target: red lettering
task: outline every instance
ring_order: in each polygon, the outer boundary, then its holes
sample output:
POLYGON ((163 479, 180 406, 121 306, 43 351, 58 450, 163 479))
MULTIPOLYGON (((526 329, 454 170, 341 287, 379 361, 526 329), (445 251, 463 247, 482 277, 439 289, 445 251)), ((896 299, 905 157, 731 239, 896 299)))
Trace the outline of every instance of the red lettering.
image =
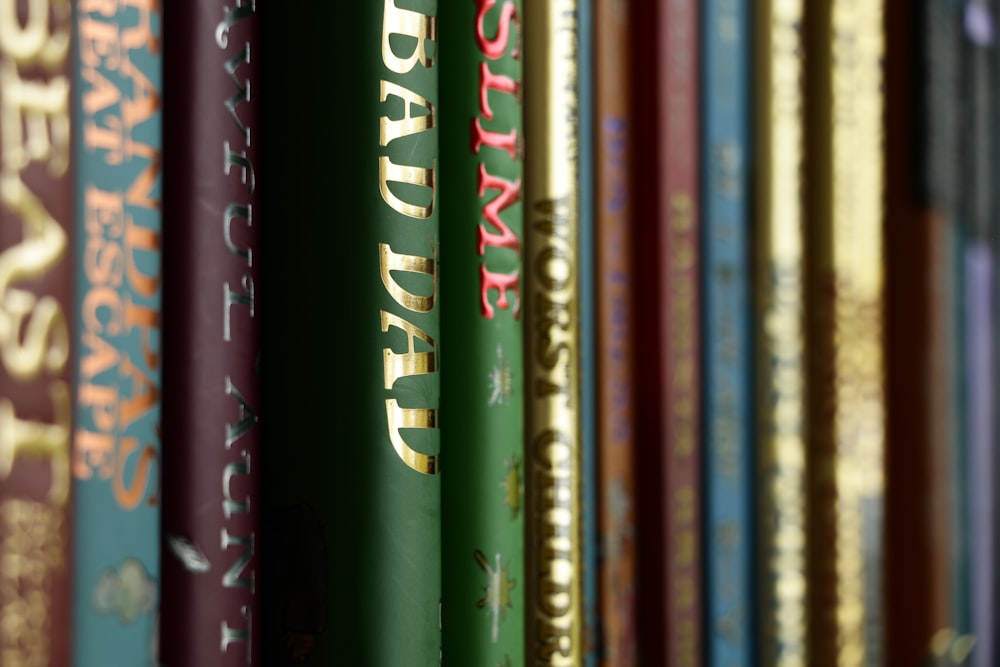
POLYGON ((513 314, 516 320, 519 316, 520 305, 519 286, 518 282, 519 276, 518 270, 511 274, 501 274, 489 272, 485 267, 481 265, 480 270, 481 313, 484 318, 491 320, 494 316, 494 308, 489 299, 489 290, 497 290, 499 294, 496 302, 497 306, 503 309, 509 309, 510 304, 508 299, 507 292, 512 292, 514 296, 513 314))
POLYGON ((517 158, 517 130, 513 129, 506 134, 484 130, 480 124, 479 117, 472 120, 472 137, 471 148, 474 153, 478 153, 480 148, 483 144, 492 147, 507 151, 512 160, 517 158))
POLYGON ((520 98, 520 92, 519 83, 515 81, 509 76, 493 74, 489 69, 488 63, 484 62, 480 64, 480 110, 484 117, 489 120, 493 120, 493 113, 489 103, 488 96, 489 90, 494 90, 503 93, 507 93, 515 96, 519 102, 520 98))
POLYGON ((520 200, 520 179, 512 182, 505 179, 493 176, 486 172, 485 165, 480 163, 479 167, 478 194, 481 198, 487 190, 499 190, 500 194, 483 206, 483 219, 496 229, 498 233, 492 233, 481 223, 478 228, 478 251, 480 256, 484 255, 486 245, 511 249, 519 253, 519 239, 500 218, 500 212, 520 200))
MULTIPOLYGON (((498 23, 496 36, 491 40, 485 36, 484 22, 486 14, 495 6, 497 0, 476 0, 477 9, 476 30, 477 45, 488 59, 496 59, 502 56, 507 49, 510 35, 510 27, 511 23, 518 27, 516 7, 513 2, 507 2, 503 5, 500 18, 498 23)), ((513 57, 517 59, 519 49, 515 46, 513 57)))

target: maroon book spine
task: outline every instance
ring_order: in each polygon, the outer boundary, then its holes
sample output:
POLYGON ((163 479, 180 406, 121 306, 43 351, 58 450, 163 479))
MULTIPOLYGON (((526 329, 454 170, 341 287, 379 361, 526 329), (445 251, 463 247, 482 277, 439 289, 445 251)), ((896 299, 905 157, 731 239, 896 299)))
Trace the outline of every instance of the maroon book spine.
POLYGON ((699 260, 698 159, 698 3, 693 0, 660 0, 635 3, 634 106, 638 118, 633 141, 645 148, 635 152, 636 260, 636 347, 638 435, 639 485, 640 578, 644 582, 640 596, 640 649, 642 663, 684 667, 702 663, 700 472, 699 260))
POLYGON ((164 196, 163 540, 161 625, 161 663, 167 667, 260 665, 260 610, 257 578, 260 525, 259 326, 261 315, 256 291, 259 287, 259 142, 258 8, 251 0, 181 0, 164 4, 164 196))
POLYGON ((889 0, 886 4, 886 211, 885 234, 886 260, 886 340, 894 343, 886 346, 886 421, 885 660, 890 665, 928 665, 936 653, 935 636, 952 628, 949 584, 950 544, 948 516, 951 468, 949 461, 947 332, 948 304, 944 294, 948 265, 946 201, 921 191, 917 170, 926 168, 926 148, 919 143, 932 134, 918 130, 912 109, 924 92, 928 74, 921 65, 923 43, 911 37, 931 21, 921 15, 928 3, 914 3, 910 0, 889 0))
POLYGON ((72 405, 71 384, 75 350, 71 341, 74 262, 71 248, 73 215, 71 74, 72 16, 68 2, 12 0, 0 3, 0 666, 66 667, 69 663, 70 579, 69 575, 72 405))

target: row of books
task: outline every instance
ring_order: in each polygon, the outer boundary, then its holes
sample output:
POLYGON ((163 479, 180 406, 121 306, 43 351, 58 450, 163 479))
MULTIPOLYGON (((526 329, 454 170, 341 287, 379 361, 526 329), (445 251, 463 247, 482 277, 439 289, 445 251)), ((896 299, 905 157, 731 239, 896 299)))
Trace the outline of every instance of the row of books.
POLYGON ((997 661, 996 366, 996 151, 992 120, 1000 106, 1000 51, 993 42, 1000 0, 542 0, 397 0, 299 5, 232 0, 0 0, 0 666, 403 665, 992 665, 997 661))

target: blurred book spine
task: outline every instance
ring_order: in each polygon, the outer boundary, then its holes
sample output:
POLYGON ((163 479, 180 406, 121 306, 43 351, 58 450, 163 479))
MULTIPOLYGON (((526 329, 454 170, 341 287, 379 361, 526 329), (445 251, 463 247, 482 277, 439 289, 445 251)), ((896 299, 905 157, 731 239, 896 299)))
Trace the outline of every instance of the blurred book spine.
POLYGON ((749 3, 735 0, 712 0, 705 4, 702 16, 703 89, 702 204, 704 227, 702 247, 704 420, 705 586, 707 664, 717 666, 753 663, 754 647, 752 586, 754 530, 751 481, 753 477, 752 418, 750 399, 749 221, 750 115, 750 53, 751 16, 749 3))
POLYGON ((635 450, 636 446, 633 337, 635 320, 632 299, 634 269, 631 263, 634 231, 632 171, 634 127, 631 99, 630 1, 624 0, 599 0, 594 3, 594 21, 601 29, 594 31, 594 183, 597 382, 597 482, 600 561, 599 566, 600 660, 603 667, 632 667, 638 663, 637 626, 639 622, 636 583, 638 563, 636 516, 635 450))
POLYGON ((72 383, 75 372, 75 330, 71 329, 75 259, 73 227, 73 77, 71 71, 74 25, 69 1, 9 0, 3 4, 0 31, 0 620, 0 664, 64 667, 70 664, 71 579, 70 574, 72 383))
POLYGON ((757 614, 758 658, 761 664, 809 665, 807 600, 810 593, 806 575, 806 383, 804 325, 804 201, 805 133, 803 0, 764 0, 754 4, 754 42, 756 70, 754 78, 753 142, 756 161, 754 217, 756 226, 752 247, 755 269, 754 341, 756 402, 757 532, 757 614))
POLYGON ((643 82, 632 93, 637 115, 636 137, 645 149, 636 153, 636 235, 635 254, 636 314, 645 320, 637 332, 636 344, 644 359, 636 365, 638 409, 639 507, 640 535, 647 536, 640 551, 641 578, 644 582, 640 602, 641 660, 669 667, 699 663, 703 642, 700 400, 701 396, 699 242, 701 227, 699 189, 699 3, 688 0, 664 1, 633 4, 635 82, 643 82))
POLYGON ((885 659, 887 664, 924 664, 940 650, 939 633, 950 629, 950 544, 951 440, 948 432, 950 383, 946 343, 950 301, 944 296, 948 266, 946 236, 948 220, 940 183, 928 185, 934 178, 926 161, 943 160, 958 147, 948 139, 948 120, 930 111, 931 91, 942 85, 941 75, 957 84, 956 72, 949 69, 950 57, 926 62, 931 40, 948 40, 949 25, 927 16, 933 4, 891 0, 886 3, 886 137, 885 294, 886 357, 886 430, 885 659))
POLYGON ((161 261, 161 16, 157 2, 99 6, 77 1, 77 90, 75 112, 80 130, 76 135, 77 281, 79 350, 76 429, 74 439, 74 665, 158 665, 156 651, 160 569, 160 483, 161 261))
POLYGON ((881 664, 884 658, 882 614, 885 417, 883 355, 883 105, 884 3, 837 0, 830 3, 810 4, 807 9, 807 92, 809 156, 807 171, 810 185, 807 207, 810 222, 807 255, 809 390, 809 498, 810 664, 844 666, 881 664))

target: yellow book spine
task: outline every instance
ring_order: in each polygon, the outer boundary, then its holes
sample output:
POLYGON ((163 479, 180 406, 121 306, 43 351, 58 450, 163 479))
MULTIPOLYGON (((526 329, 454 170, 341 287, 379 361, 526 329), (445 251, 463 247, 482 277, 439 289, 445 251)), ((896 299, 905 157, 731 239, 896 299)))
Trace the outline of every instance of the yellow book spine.
POLYGON ((755 189, 755 241, 757 298, 755 306, 758 460, 758 608, 760 664, 793 667, 809 664, 807 653, 806 507, 805 376, 803 289, 804 282, 803 205, 804 132, 803 55, 803 0, 764 0, 757 4, 755 25, 757 57, 756 78, 755 149, 758 153, 755 189))
POLYGON ((525 70, 524 75, 525 196, 526 200, 525 251, 526 479, 526 666, 582 666, 585 650, 583 638, 581 449, 580 424, 578 241, 578 136, 577 0, 541 0, 524 3, 525 70))
POLYGON ((809 119, 810 163, 808 278, 809 301, 810 407, 810 579, 814 592, 809 605, 813 664, 846 667, 882 664, 881 616, 885 406, 883 356, 883 96, 884 8, 881 0, 832 0, 811 4, 809 17, 809 119))

